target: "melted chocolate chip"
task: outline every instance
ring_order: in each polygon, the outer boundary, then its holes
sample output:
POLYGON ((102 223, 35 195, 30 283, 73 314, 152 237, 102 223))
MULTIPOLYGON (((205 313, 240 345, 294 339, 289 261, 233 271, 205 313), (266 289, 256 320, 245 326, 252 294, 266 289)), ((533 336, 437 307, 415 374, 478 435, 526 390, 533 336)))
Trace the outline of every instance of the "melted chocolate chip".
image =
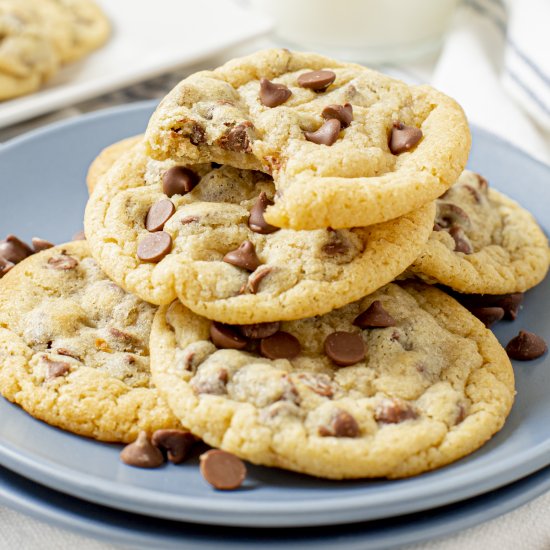
POLYGON ((137 257, 144 262, 157 263, 161 261, 172 249, 172 239, 170 235, 163 231, 158 231, 144 236, 140 241, 137 248, 137 257))
POLYGON ((71 270, 77 267, 78 261, 74 258, 64 253, 50 257, 47 262, 48 268, 56 270, 66 271, 71 270))
POLYGON ((393 125, 389 141, 389 147, 392 154, 397 155, 401 154, 401 153, 410 151, 421 139, 423 135, 421 130, 419 128, 408 126, 401 122, 395 122, 393 125))
POLYGON ((260 87, 259 98, 262 105, 272 108, 280 105, 286 102, 292 94, 288 87, 282 84, 274 83, 264 77, 260 81, 260 87))
POLYGON ((234 490, 241 486, 246 476, 246 467, 243 461, 234 455, 221 450, 213 449, 208 451, 200 456, 200 471, 206 481, 216 489, 221 490, 234 490))
POLYGON ((206 133, 204 127, 197 122, 193 122, 189 136, 190 143, 194 145, 198 146, 206 142, 206 133))
POLYGON ((176 429, 159 429, 154 432, 151 440, 153 445, 166 452, 168 460, 175 464, 179 464, 187 458, 192 447, 198 439, 194 435, 187 431, 176 429))
POLYGON ((334 119, 338 120, 341 124, 341 129, 347 128, 351 123, 353 119, 353 109, 351 103, 347 103, 343 105, 332 104, 327 106, 323 109, 321 114, 323 118, 328 119, 334 119))
POLYGON ((500 307, 482 307, 478 308, 474 308, 470 310, 472 314, 485 324, 486 327, 489 328, 496 323, 501 320, 504 316, 504 309, 500 307))
POLYGON ((225 136, 219 139, 219 144, 222 149, 224 149, 235 152, 241 152, 250 153, 252 150, 249 134, 249 129, 253 128, 253 124, 248 121, 235 125, 225 136))
POLYGON ((298 85, 304 88, 310 89, 316 92, 323 92, 335 81, 336 75, 333 71, 327 70, 317 70, 301 74, 297 79, 298 85))
POLYGON ((339 120, 335 119, 329 119, 317 130, 313 132, 303 132, 306 140, 316 144, 330 146, 336 142, 341 129, 341 124, 339 120))
POLYGON ((265 192, 261 192, 250 212, 248 223, 250 229, 256 233, 265 234, 270 234, 279 230, 280 228, 271 225, 265 221, 264 214, 267 207, 273 205, 274 203, 268 199, 265 192))
POLYGON ((460 226, 466 228, 470 227, 471 223, 470 218, 464 210, 455 204, 438 200, 436 203, 437 210, 436 219, 436 223, 443 228, 448 228, 456 226, 460 226))
POLYGON ((336 240, 336 241, 329 242, 323 245, 321 249, 323 253, 327 254, 327 255, 332 257, 346 254, 349 250, 349 245, 345 242, 336 240))
POLYGON ((535 359, 546 353, 548 349, 546 343, 542 338, 535 334, 527 331, 521 330, 518 335, 511 340, 507 345, 505 349, 509 357, 513 359, 522 361, 535 359))
POLYGON ((320 426, 318 432, 321 437, 343 437, 354 438, 360 436, 360 429, 358 423, 352 415, 346 411, 339 408, 332 417, 328 426, 320 426))
POLYGON ((375 300, 367 309, 355 318, 353 324, 361 328, 381 328, 395 326, 397 321, 386 311, 379 300, 375 300))
POLYGON ((463 253, 468 255, 474 253, 473 247, 464 232, 460 227, 455 226, 449 229, 449 233, 455 242, 454 251, 463 253))
POLYGON ((411 419, 416 419, 418 416, 416 412, 410 404, 399 399, 384 399, 376 408, 374 414, 375 419, 379 422, 395 424, 411 419))
POLYGON ((163 191, 168 197, 172 197, 174 195, 184 195, 188 193, 196 186, 200 179, 200 177, 193 171, 183 166, 175 166, 168 169, 163 175, 162 182, 163 191))
POLYGON ((245 348, 248 342, 248 339, 237 332, 236 328, 232 326, 216 322, 212 322, 210 329, 210 337, 215 346, 222 349, 234 349, 241 350, 245 348))
POLYGON ((247 325, 243 325, 237 326, 242 335, 247 338, 254 339, 261 339, 266 338, 274 334, 279 331, 280 326, 280 322, 268 322, 264 323, 259 323, 247 325))
POLYGON ((306 372, 298 374, 298 379, 306 386, 319 395, 326 397, 332 398, 334 394, 334 387, 330 378, 328 375, 321 373, 307 373, 306 372))
POLYGON ((70 372, 70 364, 66 362, 53 360, 48 357, 43 357, 43 361, 45 362, 46 366, 46 372, 45 376, 46 380, 51 380, 65 375, 70 372))
POLYGON ((297 338, 287 332, 279 331, 274 334, 260 341, 260 352, 263 356, 273 360, 276 359, 291 359, 300 354, 301 346, 297 338))
POLYGON ((123 463, 131 466, 143 468, 153 468, 158 467, 164 463, 164 458, 160 450, 150 442, 145 431, 141 431, 134 442, 124 447, 120 454, 120 458, 123 463))
POLYGON ((341 331, 336 331, 327 336, 324 343, 324 350, 327 356, 338 366, 349 366, 357 363, 365 359, 366 353, 366 347, 360 334, 341 331))
POLYGON ((247 293, 255 294, 258 292, 260 285, 264 278, 270 274, 273 270, 273 267, 263 267, 259 268, 250 275, 247 281, 241 288, 239 292, 241 294, 247 293))
POLYGON ((145 220, 145 226, 148 231, 153 232, 162 230, 165 224, 172 216, 175 212, 175 207, 171 200, 163 199, 152 205, 148 211, 145 220))
POLYGON ((261 264, 261 262, 257 256, 254 245, 249 241, 244 241, 237 249, 229 252, 224 256, 223 261, 235 266, 245 269, 252 272, 256 270, 261 264))

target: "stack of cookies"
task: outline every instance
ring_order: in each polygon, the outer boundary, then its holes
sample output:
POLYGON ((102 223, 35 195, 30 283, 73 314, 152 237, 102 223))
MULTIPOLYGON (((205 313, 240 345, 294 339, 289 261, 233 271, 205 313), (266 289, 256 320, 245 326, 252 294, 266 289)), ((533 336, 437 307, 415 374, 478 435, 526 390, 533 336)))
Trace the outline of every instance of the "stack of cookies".
MULTIPOLYGON (((146 133, 109 148, 97 158, 87 177, 92 193, 84 217, 87 240, 51 248, 21 261, 2 279, 0 297, 0 388, 5 396, 44 421, 103 440, 138 443, 124 451, 125 460, 146 466, 163 462, 157 447, 175 451, 175 434, 187 430, 210 445, 257 464, 279 467, 326 478, 405 477, 440 467, 476 450, 502 427, 514 400, 514 377, 509 357, 487 326, 518 311, 522 293, 544 279, 550 260, 548 242, 529 212, 488 186, 483 176, 464 170, 470 147, 469 127, 461 109, 452 99, 427 86, 410 86, 358 65, 342 63, 313 54, 270 49, 190 76, 169 93, 152 116, 146 133), (468 294, 465 308, 457 301, 468 294)), ((524 332, 509 345, 509 354, 524 359, 544 354, 545 344, 534 334, 524 332)), ((15 245, 7 240, 0 251, 6 262, 15 245)))

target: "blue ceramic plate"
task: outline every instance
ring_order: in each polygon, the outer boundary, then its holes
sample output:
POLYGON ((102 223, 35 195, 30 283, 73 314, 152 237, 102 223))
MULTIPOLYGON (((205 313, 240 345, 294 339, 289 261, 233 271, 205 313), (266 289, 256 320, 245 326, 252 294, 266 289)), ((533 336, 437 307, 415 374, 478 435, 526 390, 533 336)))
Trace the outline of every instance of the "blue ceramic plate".
MULTIPOLYGON (((91 501, 121 509, 164 518, 222 525, 239 525, 251 527, 278 527, 324 525, 385 518, 437 507, 473 497, 518 480, 550 464, 550 398, 550 356, 515 366, 518 392, 516 403, 504 429, 478 452, 448 467, 410 479, 391 481, 330 482, 275 469, 251 467, 246 486, 241 491, 216 493, 205 483, 193 461, 177 467, 169 465, 152 472, 125 467, 118 459, 119 447, 87 440, 61 431, 34 420, 18 408, 0 399, 0 464, 16 472, 57 490, 91 501)), ((149 103, 101 112, 52 126, 14 140, 0 148, 0 173, 2 192, 0 207, 0 235, 12 231, 27 239, 35 235, 61 243, 81 227, 86 194, 84 179, 87 166, 102 147, 123 137, 143 131, 154 105, 149 103)), ((529 208, 550 233, 550 169, 489 134, 475 129, 470 167, 479 171, 494 185, 529 208)), ((495 332, 504 344, 522 328, 535 331, 550 342, 550 285, 548 280, 527 295, 523 311, 514 323, 500 323, 495 332)))

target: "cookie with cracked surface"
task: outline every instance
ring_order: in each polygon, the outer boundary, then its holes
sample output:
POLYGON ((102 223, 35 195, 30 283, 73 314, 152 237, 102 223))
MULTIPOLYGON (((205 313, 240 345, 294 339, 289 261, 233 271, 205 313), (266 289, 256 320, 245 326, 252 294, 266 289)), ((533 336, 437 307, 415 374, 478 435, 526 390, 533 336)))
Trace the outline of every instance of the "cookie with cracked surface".
POLYGON ((137 135, 122 140, 110 145, 102 150, 96 158, 91 163, 86 176, 86 183, 90 194, 92 193, 99 180, 124 153, 142 141, 143 135, 137 135))
POLYGON ((453 186, 437 201, 437 212, 434 230, 424 250, 411 268, 413 273, 431 283, 438 282, 463 293, 494 294, 505 294, 525 291, 539 283, 546 276, 550 263, 550 251, 547 238, 531 214, 514 201, 490 187, 483 177, 466 169, 453 186))
POLYGON ((243 327, 216 324, 194 314, 178 302, 158 308, 151 333, 152 373, 154 382, 180 420, 206 442, 257 464, 279 467, 326 478, 404 477, 441 467, 475 451, 503 426, 514 399, 514 375, 509 359, 492 333, 478 320, 444 292, 421 283, 390 284, 359 301, 319 317, 296 321, 243 327))
POLYGON ((71 432, 105 441, 131 442, 136 438, 141 429, 151 433, 158 429, 181 427, 151 383, 149 364, 149 333, 156 308, 127 293, 106 278, 90 255, 85 240, 54 247, 29 257, 15 266, 0 282, 0 392, 9 400, 19 405, 34 417, 71 432))
POLYGON ((280 230, 266 223, 263 214, 275 192, 272 178, 261 172, 207 164, 185 166, 147 159, 143 144, 128 151, 100 181, 87 206, 85 220, 86 233, 92 254, 110 277, 127 290, 152 303, 168 304, 177 297, 196 313, 222 322, 241 324, 294 319, 323 313, 351 302, 379 288, 396 277, 415 259, 431 231, 435 211, 432 203, 402 217, 382 224, 348 230, 323 229, 310 231, 280 230))
POLYGON ((171 159, 195 162, 212 161, 240 168, 261 170, 273 176, 277 192, 275 203, 267 209, 265 218, 270 224, 294 229, 345 228, 370 225, 398 217, 436 198, 454 183, 465 166, 471 141, 468 125, 462 109, 454 100, 428 86, 411 86, 359 65, 338 62, 319 55, 281 50, 261 51, 247 57, 233 60, 215 70, 195 73, 178 84, 163 100, 151 118, 146 134, 150 154, 158 159, 171 159))

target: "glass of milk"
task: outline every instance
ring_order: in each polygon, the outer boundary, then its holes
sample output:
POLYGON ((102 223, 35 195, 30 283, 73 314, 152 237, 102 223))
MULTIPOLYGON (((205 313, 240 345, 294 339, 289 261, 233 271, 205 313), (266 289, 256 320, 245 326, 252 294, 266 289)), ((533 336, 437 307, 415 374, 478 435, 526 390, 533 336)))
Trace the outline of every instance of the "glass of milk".
POLYGON ((290 45, 347 59, 372 63, 404 61, 420 58, 437 50, 458 1, 456 0, 249 0, 250 5, 256 10, 274 19, 276 35, 290 45))

